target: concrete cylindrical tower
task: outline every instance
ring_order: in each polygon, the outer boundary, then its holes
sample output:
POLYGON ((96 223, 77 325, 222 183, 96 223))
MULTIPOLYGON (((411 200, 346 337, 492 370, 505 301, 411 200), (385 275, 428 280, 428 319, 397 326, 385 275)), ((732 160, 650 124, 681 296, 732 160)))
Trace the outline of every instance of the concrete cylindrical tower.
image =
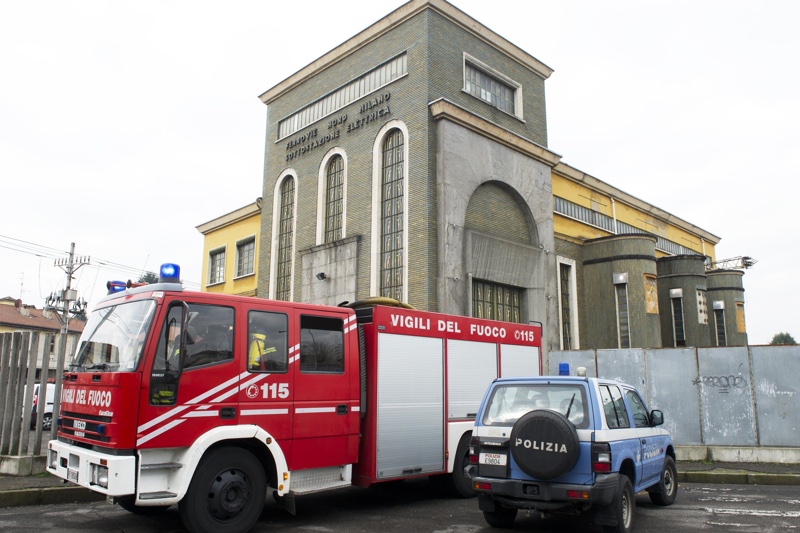
POLYGON ((659 303, 661 320, 662 345, 666 347, 687 346, 711 346, 707 292, 707 282, 705 274, 704 255, 679 255, 659 258, 657 262, 659 303))
POLYGON ((714 346, 729 345, 748 345, 744 309, 744 297, 743 278, 744 272, 740 270, 714 270, 706 273, 708 288, 708 300, 710 335, 710 344, 714 346))

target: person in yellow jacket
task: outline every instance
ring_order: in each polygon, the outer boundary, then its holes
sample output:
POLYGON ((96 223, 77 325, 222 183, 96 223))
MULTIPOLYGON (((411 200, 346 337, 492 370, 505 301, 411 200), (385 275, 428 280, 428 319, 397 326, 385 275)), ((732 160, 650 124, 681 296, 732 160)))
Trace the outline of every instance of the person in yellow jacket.
POLYGON ((248 355, 248 368, 251 370, 286 370, 278 359, 279 354, 276 346, 270 340, 266 333, 266 328, 256 320, 251 327, 251 340, 248 355))

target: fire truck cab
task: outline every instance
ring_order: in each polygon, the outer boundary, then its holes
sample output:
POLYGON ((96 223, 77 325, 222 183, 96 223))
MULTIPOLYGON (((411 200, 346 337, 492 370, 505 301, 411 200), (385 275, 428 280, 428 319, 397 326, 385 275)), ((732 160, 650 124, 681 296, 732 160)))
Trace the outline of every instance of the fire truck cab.
POLYGON ((50 442, 47 468, 52 474, 100 493, 132 512, 150 515, 177 503, 183 523, 192 531, 243 531, 253 527, 270 493, 292 513, 295 495, 427 475, 462 496, 473 496, 465 471, 472 426, 485 388, 498 376, 538 375, 541 371, 541 327, 417 311, 404 305, 324 306, 183 290, 176 265, 164 265, 159 283, 139 287, 109 282, 110 292, 90 315, 73 360, 63 377, 57 439, 50 442))

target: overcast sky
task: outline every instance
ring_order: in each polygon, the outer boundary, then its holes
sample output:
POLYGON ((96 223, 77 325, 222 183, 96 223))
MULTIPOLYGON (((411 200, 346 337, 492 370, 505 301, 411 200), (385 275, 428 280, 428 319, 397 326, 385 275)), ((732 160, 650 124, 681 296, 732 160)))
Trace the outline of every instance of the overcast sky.
MULTIPOLYGON (((0 287, 0 297, 11 296, 41 307, 48 293, 65 288, 65 274, 53 264, 75 243, 77 256, 90 256, 92 261, 77 271, 74 285, 90 303, 104 295, 106 279, 129 279, 168 261, 180 262, 189 287, 200 287, 203 237, 194 227, 254 201, 261 193, 266 109, 257 96, 402 5, 402 1, 305 0, 301 2, 107 1, 0 1, 0 287)), ((549 146, 564 162, 721 237, 716 257, 751 256, 759 261, 744 277, 749 343, 766 345, 779 330, 800 338, 800 313, 794 305, 800 295, 800 253, 794 241, 800 155, 800 74, 798 70, 800 3, 789 1, 672 1, 456 0, 452 4, 555 70, 546 83, 549 146)))

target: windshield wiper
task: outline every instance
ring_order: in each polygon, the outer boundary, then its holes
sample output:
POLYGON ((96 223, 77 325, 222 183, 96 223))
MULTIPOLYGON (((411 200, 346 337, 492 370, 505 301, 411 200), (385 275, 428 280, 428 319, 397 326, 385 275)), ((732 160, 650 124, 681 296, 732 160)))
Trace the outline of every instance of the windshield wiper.
POLYGON ((568 418, 576 395, 574 392, 564 418, 568 418))
POLYGON ((88 371, 100 369, 101 370, 111 370, 111 366, 104 362, 92 365, 86 368, 85 370, 88 371))

